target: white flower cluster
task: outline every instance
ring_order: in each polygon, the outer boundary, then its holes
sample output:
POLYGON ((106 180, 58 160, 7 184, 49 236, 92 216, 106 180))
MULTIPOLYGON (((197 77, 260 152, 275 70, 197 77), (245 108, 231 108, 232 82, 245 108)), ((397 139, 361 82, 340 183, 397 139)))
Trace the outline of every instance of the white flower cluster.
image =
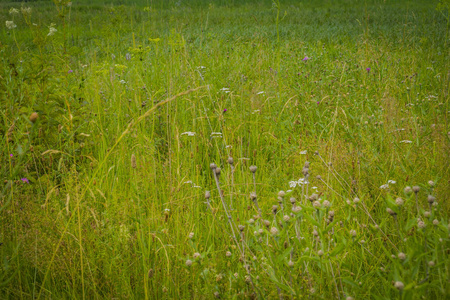
POLYGON ((57 24, 51 23, 51 25, 49 27, 49 32, 47 36, 51 36, 54 35, 55 32, 57 32, 57 29, 53 27, 57 24))
POLYGON ((17 27, 14 23, 14 21, 6 21, 6 26, 8 29, 12 29, 17 27))
POLYGON ((305 180, 305 178, 301 178, 297 181, 291 181, 290 180, 289 185, 291 188, 295 188, 298 184, 298 186, 309 184, 309 181, 305 180))

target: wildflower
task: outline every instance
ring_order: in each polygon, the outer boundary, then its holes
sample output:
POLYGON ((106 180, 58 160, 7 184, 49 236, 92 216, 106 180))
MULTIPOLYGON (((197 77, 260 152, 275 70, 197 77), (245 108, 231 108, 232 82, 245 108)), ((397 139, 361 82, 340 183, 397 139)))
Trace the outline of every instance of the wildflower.
POLYGON ((264 220, 263 223, 266 227, 269 227, 271 223, 270 222, 269 220, 264 220))
POLYGON ((323 256, 324 252, 321 250, 320 250, 317 252, 318 256, 323 256))
POLYGON ((434 181, 430 181, 432 180, 428 181, 428 183, 430 187, 434 187, 435 185, 434 181))
POLYGON ((299 152, 301 153, 299 154, 303 155, 307 154, 307 150, 304 150, 299 152))
POLYGON ((423 221, 419 220, 418 222, 418 226, 421 230, 422 229, 426 227, 426 225, 423 221))
POLYGON ((433 204, 435 201, 435 197, 431 195, 428 195, 427 200, 429 204, 433 204))
POLYGON ((256 200, 257 196, 255 192, 251 192, 250 195, 251 200, 254 201, 256 200))
POLYGON ((402 198, 397 198, 395 201, 395 202, 397 206, 401 206, 405 203, 404 202, 402 198))
POLYGON ((346 300, 354 300, 354 298, 350 296, 348 296, 347 295, 346 300))
POLYGON ((250 170, 253 174, 254 173, 257 171, 257 167, 253 165, 251 167, 250 165, 250 170))
POLYGON ((311 59, 312 58, 310 58, 307 56, 306 56, 301 60, 303 61, 307 61, 311 59))
POLYGON ((328 200, 324 200, 326 201, 323 201, 322 205, 326 208, 330 207, 330 202, 328 200))
POLYGON ((17 27, 14 23, 14 21, 6 21, 6 27, 9 29, 13 29, 17 27))
POLYGON ((230 92, 229 88, 225 88, 225 87, 221 89, 220 90, 226 93, 229 93, 230 92))
POLYGON ((292 208, 292 211, 295 213, 297 213, 301 211, 303 209, 299 206, 296 206, 292 208))
POLYGON ((8 155, 11 157, 13 157, 13 154, 8 155))
POLYGON ((193 255, 194 259, 196 259, 200 257, 200 254, 197 252, 196 251, 193 255))
POLYGON ((369 68, 366 68, 367 73, 369 73, 371 69, 372 68, 367 67, 369 68))
POLYGON ((49 32, 47 36, 51 36, 54 35, 55 32, 57 32, 57 29, 53 27, 57 24, 51 23, 51 25, 49 27, 49 32))
POLYGON ((25 178, 21 178, 21 181, 25 183, 28 183, 29 185, 29 180, 28 179, 24 177, 25 178))
POLYGON ((226 257, 231 257, 232 253, 229 251, 226 252, 226 257))
POLYGON ((192 265, 192 261, 188 259, 187 261, 186 259, 186 266, 190 267, 192 265))
POLYGON ((293 205, 295 205, 296 201, 296 198, 292 197, 290 199, 290 203, 293 205))
POLYGON ((408 143, 409 144, 413 142, 409 140, 403 140, 399 142, 402 143, 408 143))
POLYGON ((397 280, 394 284, 394 287, 398 289, 400 291, 404 289, 404 284, 402 282, 398 281, 397 280))
POLYGON ((254 224, 255 220, 252 218, 251 219, 250 218, 248 222, 250 223, 248 224, 254 224))
POLYGON ((295 188, 297 184, 297 182, 295 181, 290 181, 289 184, 290 189, 291 188, 295 188))
POLYGON ((270 230, 270 233, 275 236, 276 234, 277 236, 279 232, 277 228, 276 227, 272 227, 270 230))
POLYGON ((288 215, 284 215, 283 218, 284 221, 287 222, 291 219, 290 218, 288 215))
POLYGON ((427 218, 431 216, 431 212, 427 211, 425 211, 424 214, 425 217, 427 218))
POLYGON ((290 267, 294 267, 294 262, 291 260, 289 260, 288 265, 290 267))
POLYGON ((380 189, 388 189, 389 187, 389 185, 388 184, 384 184, 380 186, 380 189))
POLYGON ((353 203, 356 204, 360 202, 360 199, 357 197, 356 196, 353 200, 353 203))
POLYGON ((413 190, 412 189, 410 186, 406 186, 408 187, 405 187, 404 192, 407 196, 408 195, 412 194, 413 190))
POLYGON ((185 135, 190 136, 195 136, 195 134, 197 133, 193 132, 187 131, 189 132, 185 132, 181 133, 181 136, 185 135))
POLYGON ((405 260, 406 259, 406 255, 405 254, 401 252, 401 253, 398 254, 398 258, 401 260, 405 260))
POLYGON ((223 111, 223 113, 226 113, 227 111, 226 107, 223 111))
POLYGON ((388 180, 388 184, 396 184, 396 181, 392 180, 388 180))
POLYGON ((240 232, 243 232, 245 228, 243 225, 239 225, 238 228, 240 232))
POLYGON ((430 267, 436 266, 435 265, 434 261, 429 261, 428 264, 430 267))
POLYGON ((420 187, 418 186, 413 186, 413 188, 412 188, 414 193, 416 193, 416 194, 420 191, 420 187))
POLYGON ((356 237, 357 233, 355 230, 350 230, 350 234, 352 237, 356 237))
POLYGON ((433 225, 438 225, 439 223, 440 222, 436 219, 433 220, 433 225))
POLYGON ((220 293, 216 291, 215 293, 214 291, 214 296, 215 298, 219 298, 220 297, 220 293))
POLYGON ((317 209, 321 207, 321 203, 318 201, 314 201, 313 203, 313 207, 317 209))
POLYGON ((148 278, 152 278, 154 274, 154 270, 153 269, 149 269, 148 274, 148 278))
POLYGON ((68 70, 69 75, 71 73, 73 73, 73 70, 68 70))
POLYGON ((19 14, 19 10, 15 8, 12 7, 9 11, 9 14, 14 15, 15 15, 19 14))
POLYGON ((31 15, 31 11, 32 11, 31 7, 26 7, 22 6, 21 8, 21 12, 25 15, 31 15))
POLYGON ((191 239, 194 237, 194 233, 192 231, 190 234, 189 232, 188 238, 191 239))
POLYGON ((319 234, 315 228, 312 233, 316 238, 319 234))

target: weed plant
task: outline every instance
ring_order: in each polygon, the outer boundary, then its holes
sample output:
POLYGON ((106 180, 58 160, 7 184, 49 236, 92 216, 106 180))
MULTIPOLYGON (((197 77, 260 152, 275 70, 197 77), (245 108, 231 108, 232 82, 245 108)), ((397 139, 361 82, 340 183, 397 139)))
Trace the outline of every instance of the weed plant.
POLYGON ((449 153, 449 1, 178 1, 130 0, 0 2, 0 298, 5 299, 175 299, 248 298, 271 299, 445 299, 449 294, 449 153))

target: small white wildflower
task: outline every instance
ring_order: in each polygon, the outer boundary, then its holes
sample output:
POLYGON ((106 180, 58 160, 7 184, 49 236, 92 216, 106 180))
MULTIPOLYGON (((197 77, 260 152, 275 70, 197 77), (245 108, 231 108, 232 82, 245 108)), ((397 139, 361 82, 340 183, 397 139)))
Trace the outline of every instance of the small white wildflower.
POLYGON ((320 250, 317 252, 318 256, 323 256, 324 252, 321 250, 320 250))
POLYGON ((406 255, 404 253, 400 252, 398 255, 398 258, 401 260, 405 260, 406 259, 406 255))
POLYGON ((262 91, 260 92, 258 92, 257 95, 264 94, 266 92, 262 91))
POLYGON ((284 215, 283 218, 284 221, 287 222, 291 219, 290 218, 288 215, 284 215))
POLYGON ((122 79, 121 81, 120 79, 120 83, 125 84, 126 84, 126 81, 122 79))
POLYGON ((197 133, 193 132, 187 131, 189 132, 185 132, 181 133, 181 136, 185 135, 190 136, 195 136, 196 134, 197 133))
POLYGON ((226 257, 231 257, 232 253, 229 251, 226 252, 226 257))
POLYGON ((418 227, 422 229, 426 227, 426 225, 423 221, 419 220, 418 223, 418 227))
POLYGON ((14 15, 15 15, 19 14, 19 10, 15 8, 11 8, 9 11, 9 14, 14 15))
POLYGON ((270 233, 273 235, 278 235, 279 232, 277 228, 276 227, 272 227, 270 230, 270 233))
POLYGON ((288 265, 290 267, 294 267, 294 262, 291 260, 289 260, 288 265))
POLYGON ((225 87, 221 89, 220 90, 226 93, 229 93, 230 92, 229 88, 225 88, 225 87))
POLYGON ((403 140, 399 142, 402 143, 408 143, 408 144, 413 142, 409 140, 403 140))
POLYGON ((194 237, 194 233, 192 231, 190 234, 189 232, 188 238, 191 239, 194 237))
POLYGON ((196 251, 193 255, 194 259, 196 259, 200 257, 200 254, 197 252, 196 251))
POLYGON ((388 180, 388 184, 396 184, 396 181, 392 180, 388 180))
POLYGON ((357 204, 358 202, 359 204, 360 200, 358 197, 355 197, 353 201, 353 203, 357 204))
POLYGON ((438 225, 439 223, 440 222, 436 219, 433 220, 433 225, 438 225))
POLYGON ((187 261, 186 259, 186 266, 190 267, 192 265, 192 261, 188 259, 187 261))
POLYGON ((431 212, 427 211, 425 211, 424 214, 425 217, 427 218, 431 216, 431 212))
POLYGON ((378 188, 383 189, 388 189, 389 187, 389 185, 387 184, 383 184, 385 185, 382 185, 378 188))
POLYGON ((14 23, 14 21, 6 21, 6 27, 9 29, 13 29, 17 27, 14 23))
POLYGON ((296 206, 292 208, 292 212, 297 213, 301 211, 303 209, 299 206, 296 206))
POLYGON ((404 204, 404 200, 401 198, 397 198, 395 201, 396 205, 398 206, 402 206, 404 204))
POLYGON ((307 154, 307 150, 304 150, 299 152, 301 153, 299 154, 303 155, 307 154))
POLYGON ((350 234, 352 237, 356 237, 357 233, 355 230, 350 230, 350 234))
POLYGON ((318 188, 315 186, 313 186, 312 189, 316 191, 317 191, 318 188))
POLYGON ((434 261, 429 261, 428 264, 430 267, 434 267, 435 265, 434 261))
POLYGON ((31 7, 23 7, 22 5, 21 10, 24 15, 30 15, 32 11, 31 7))
POLYGON ((51 25, 49 27, 49 32, 47 36, 51 36, 54 35, 55 32, 57 32, 57 29, 53 27, 57 24, 51 23, 51 25))
POLYGON ((330 203, 328 200, 324 200, 326 201, 323 201, 322 205, 326 208, 330 207, 331 204, 330 203))
POLYGON ((295 188, 297 186, 297 182, 295 181, 290 181, 289 184, 290 189, 291 188, 295 188))

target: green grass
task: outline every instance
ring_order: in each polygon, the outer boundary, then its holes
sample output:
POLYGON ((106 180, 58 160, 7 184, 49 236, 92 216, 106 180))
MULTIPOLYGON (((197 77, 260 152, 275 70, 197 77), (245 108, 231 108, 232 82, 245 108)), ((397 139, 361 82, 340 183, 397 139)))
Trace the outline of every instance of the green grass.
POLYGON ((45 0, 23 3, 32 8, 31 14, 21 12, 19 2, 0 2, 0 299, 113 299, 259 298, 362 299, 443 299, 449 294, 449 198, 450 194, 449 47, 448 1, 279 1, 246 1, 74 1, 71 7, 45 0), (220 167, 220 196, 210 164, 220 167), (309 185, 290 186, 307 173, 309 185), (421 188, 417 194, 404 192, 406 186, 421 188), (292 213, 291 197, 302 210, 292 213), (17 27, 9 29, 4 25, 12 19, 17 27), (258 166, 254 178, 248 167, 258 166), (435 197, 433 206, 428 203, 429 194, 435 197), (19 8, 18 14, 10 14, 10 8, 19 8), (50 25, 58 31, 48 36, 50 25), (278 191, 287 191, 280 200, 278 191), (256 202, 249 197, 255 191, 256 202), (232 156, 233 167, 226 161, 232 156))

